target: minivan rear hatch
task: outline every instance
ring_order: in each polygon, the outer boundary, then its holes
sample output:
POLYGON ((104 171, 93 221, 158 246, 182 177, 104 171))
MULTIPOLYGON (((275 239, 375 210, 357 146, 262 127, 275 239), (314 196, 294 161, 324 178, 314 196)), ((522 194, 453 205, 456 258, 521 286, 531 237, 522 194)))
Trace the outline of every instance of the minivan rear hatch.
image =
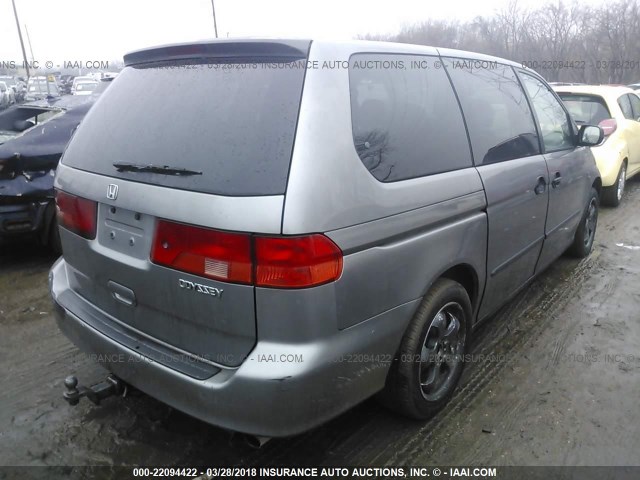
POLYGON ((187 248, 199 228, 223 233, 202 238, 226 238, 224 234, 238 232, 280 234, 283 203, 296 128, 310 42, 220 41, 149 49, 124 56, 126 67, 87 115, 66 149, 56 181, 56 189, 97 203, 95 240, 62 228, 63 249, 71 288, 83 299, 117 323, 183 353, 214 364, 238 366, 254 346, 256 337, 254 287, 246 282, 227 282, 219 278, 226 272, 225 265, 196 258, 195 265, 202 261, 203 275, 194 274, 191 256, 186 261, 190 268, 172 268, 153 260, 159 230, 173 229, 174 240, 187 248), (217 279, 206 275, 207 270, 219 274, 217 279))

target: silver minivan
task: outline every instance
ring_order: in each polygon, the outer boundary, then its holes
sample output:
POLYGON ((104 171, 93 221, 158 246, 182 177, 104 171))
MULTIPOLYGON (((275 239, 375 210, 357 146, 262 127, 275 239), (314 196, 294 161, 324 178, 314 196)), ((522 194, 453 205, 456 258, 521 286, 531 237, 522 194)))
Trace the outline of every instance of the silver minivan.
POLYGON ((575 125, 560 100, 538 74, 509 61, 460 51, 390 43, 228 39, 147 49, 125 55, 126 66, 80 124, 62 158, 55 181, 63 256, 50 271, 50 288, 60 329, 83 351, 93 355, 110 373, 109 381, 81 388, 73 377, 66 382, 70 404, 85 396, 96 401, 128 384, 194 417, 230 430, 258 436, 288 436, 315 427, 378 392, 385 403, 411 418, 427 418, 443 407, 456 389, 474 329, 566 250, 579 257, 589 255, 595 236, 601 181, 589 147, 603 141, 600 127, 575 125))

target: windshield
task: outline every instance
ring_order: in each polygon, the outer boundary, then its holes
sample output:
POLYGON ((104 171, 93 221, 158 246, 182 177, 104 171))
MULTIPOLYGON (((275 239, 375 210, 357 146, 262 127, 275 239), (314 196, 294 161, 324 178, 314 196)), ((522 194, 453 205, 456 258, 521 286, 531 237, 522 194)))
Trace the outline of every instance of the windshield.
POLYGON ((285 190, 305 70, 304 62, 287 60, 281 64, 285 68, 275 68, 271 57, 268 63, 179 63, 145 66, 131 66, 124 69, 88 113, 68 147, 63 163, 84 170, 124 179, 201 192, 238 196, 283 194, 285 190), (193 176, 169 176, 148 171, 117 171, 113 163, 125 163, 139 165, 156 165, 202 172, 193 176), (178 91, 180 95, 168 94, 178 91))
POLYGON ((611 118, 610 113, 603 98, 595 95, 585 95, 560 93, 558 94, 565 104, 571 115, 577 124, 597 125, 603 120, 611 118))

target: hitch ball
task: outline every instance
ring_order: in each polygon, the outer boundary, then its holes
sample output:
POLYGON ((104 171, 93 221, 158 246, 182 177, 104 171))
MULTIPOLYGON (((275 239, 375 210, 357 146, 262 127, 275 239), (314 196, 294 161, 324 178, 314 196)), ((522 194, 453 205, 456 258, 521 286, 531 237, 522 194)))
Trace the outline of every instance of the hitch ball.
POLYGON ((66 390, 63 394, 63 398, 72 406, 77 405, 82 397, 86 397, 95 404, 99 405, 102 400, 111 396, 118 395, 124 396, 127 391, 126 384, 113 375, 109 375, 105 380, 89 387, 82 386, 78 387, 78 379, 74 376, 69 376, 65 378, 64 383, 66 390))
POLYGON ((64 384, 67 391, 64 392, 63 397, 69 404, 73 406, 78 404, 80 399, 80 393, 77 387, 78 383, 78 379, 74 376, 69 376, 64 379, 64 384))

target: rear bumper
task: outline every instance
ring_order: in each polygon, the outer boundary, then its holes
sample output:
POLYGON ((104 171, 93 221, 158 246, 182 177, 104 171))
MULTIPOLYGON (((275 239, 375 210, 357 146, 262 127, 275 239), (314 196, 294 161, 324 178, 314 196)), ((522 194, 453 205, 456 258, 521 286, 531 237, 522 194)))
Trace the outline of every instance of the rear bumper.
POLYGON ((404 304, 348 329, 337 331, 333 337, 302 344, 280 344, 258 340, 254 349, 238 368, 220 367, 219 372, 207 379, 197 379, 152 360, 93 327, 81 318, 66 299, 75 294, 69 288, 64 259, 60 259, 52 268, 50 275, 50 289, 55 306, 57 322, 62 332, 84 352, 90 355, 116 376, 162 402, 208 423, 231 430, 257 435, 276 437, 298 434, 325 422, 370 396, 383 387, 389 366, 408 320, 417 306, 418 300, 404 304))
POLYGON ((39 232, 46 226, 46 210, 51 200, 29 201, 23 204, 5 205, 0 205, 0 236, 9 236, 34 233, 39 232))

